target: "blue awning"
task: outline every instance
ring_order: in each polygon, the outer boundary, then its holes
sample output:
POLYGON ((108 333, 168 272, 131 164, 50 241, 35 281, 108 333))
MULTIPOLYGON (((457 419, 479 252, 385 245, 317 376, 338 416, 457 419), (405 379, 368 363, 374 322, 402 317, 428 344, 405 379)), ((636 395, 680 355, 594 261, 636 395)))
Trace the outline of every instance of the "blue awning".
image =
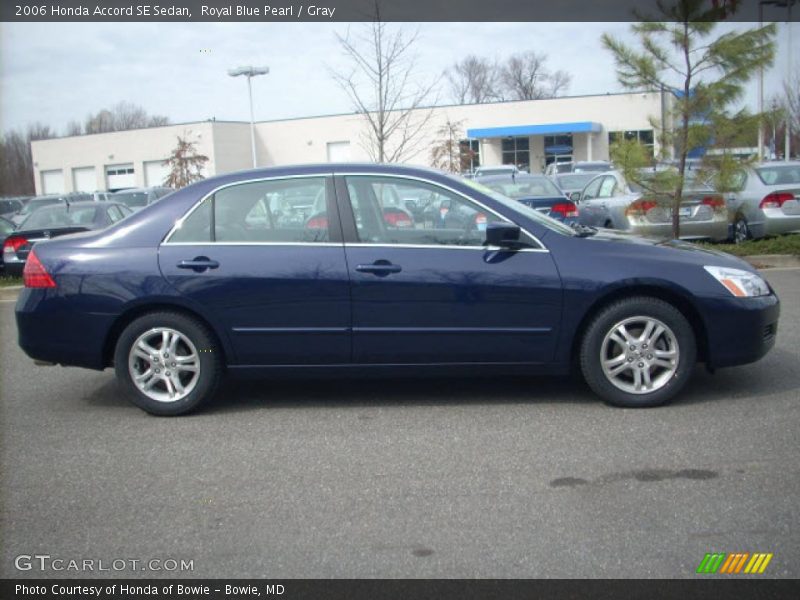
POLYGON ((542 135, 555 135, 569 133, 581 133, 600 132, 602 128, 601 124, 593 122, 571 122, 569 123, 555 123, 535 125, 526 125, 499 127, 482 128, 468 129, 466 133, 468 138, 498 138, 519 136, 542 135))

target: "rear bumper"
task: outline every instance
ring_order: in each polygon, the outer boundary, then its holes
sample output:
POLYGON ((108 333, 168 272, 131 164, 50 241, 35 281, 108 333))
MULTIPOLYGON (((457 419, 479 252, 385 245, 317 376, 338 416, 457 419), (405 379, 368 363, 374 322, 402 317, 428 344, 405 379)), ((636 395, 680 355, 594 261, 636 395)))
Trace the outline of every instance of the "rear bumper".
POLYGON ((94 313, 83 313, 79 315, 68 309, 63 298, 47 298, 47 293, 53 293, 46 289, 26 289, 20 293, 15 309, 18 333, 18 342, 23 351, 34 360, 101 370, 104 368, 103 351, 103 343, 113 321, 113 315, 94 313), (45 300, 47 304, 47 310, 37 309, 45 300))
POLYGON ((732 366, 751 363, 759 360, 775 345, 780 309, 779 299, 776 295, 772 295, 755 298, 705 298, 702 304, 708 344, 707 351, 707 364, 714 368, 732 366))
POLYGON ((783 213, 782 209, 778 208, 772 209, 764 209, 764 235, 779 235, 796 232, 800 232, 800 215, 787 215, 783 213))
MULTIPOLYGON (((716 241, 728 240, 729 230, 727 219, 716 219, 711 221, 701 221, 697 222, 681 221, 680 226, 680 239, 710 239, 716 241)), ((632 222, 629 219, 631 232, 640 235, 648 237, 672 238, 672 226, 671 222, 657 223, 649 223, 640 221, 632 222)))

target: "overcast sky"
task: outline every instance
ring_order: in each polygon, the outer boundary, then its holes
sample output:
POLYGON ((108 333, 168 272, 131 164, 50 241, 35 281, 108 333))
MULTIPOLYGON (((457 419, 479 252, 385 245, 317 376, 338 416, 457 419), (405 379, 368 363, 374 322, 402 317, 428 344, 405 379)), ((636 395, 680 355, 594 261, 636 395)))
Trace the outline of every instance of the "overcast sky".
MULTIPOLYGON (((253 80, 256 121, 349 112, 353 111, 348 100, 330 77, 328 69, 347 65, 333 34, 347 32, 347 23, 4 23, 0 25, 2 71, 0 75, 0 130, 19 127, 38 120, 62 132, 70 119, 83 120, 90 113, 124 100, 143 106, 149 113, 165 115, 175 123, 215 118, 219 120, 249 120, 245 79, 227 77, 226 69, 243 64, 269 65, 271 74, 253 80)), ((446 68, 469 53, 500 59, 520 50, 533 50, 549 54, 549 68, 565 70, 573 75, 568 95, 592 94, 622 91, 616 80, 611 55, 600 46, 599 37, 605 31, 628 39, 629 23, 425 23, 389 25, 421 31, 418 45, 419 76, 425 80, 439 79, 446 68)), ((777 65, 766 75, 765 96, 778 91, 787 66, 786 24, 779 24, 777 65)), ((794 65, 800 69, 800 24, 793 23, 794 65)), ((755 110, 757 94, 755 79, 749 89, 747 103, 755 110)), ((442 103, 449 100, 444 84, 441 95, 442 103)), ((724 29, 750 26, 749 24, 724 25, 724 29)), ((357 23, 348 26, 356 28, 365 26, 357 23)))

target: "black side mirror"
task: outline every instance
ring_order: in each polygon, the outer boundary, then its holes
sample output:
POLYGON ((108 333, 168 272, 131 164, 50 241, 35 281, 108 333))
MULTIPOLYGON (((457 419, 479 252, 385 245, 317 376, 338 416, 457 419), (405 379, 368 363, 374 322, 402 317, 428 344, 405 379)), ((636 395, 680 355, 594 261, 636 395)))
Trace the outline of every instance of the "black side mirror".
POLYGON ((581 192, 577 191, 570 193, 570 200, 576 203, 580 202, 581 198, 581 192))
POLYGON ((489 222, 486 228, 486 241, 487 245, 492 246, 510 248, 515 248, 519 246, 520 228, 516 224, 501 222, 489 222))

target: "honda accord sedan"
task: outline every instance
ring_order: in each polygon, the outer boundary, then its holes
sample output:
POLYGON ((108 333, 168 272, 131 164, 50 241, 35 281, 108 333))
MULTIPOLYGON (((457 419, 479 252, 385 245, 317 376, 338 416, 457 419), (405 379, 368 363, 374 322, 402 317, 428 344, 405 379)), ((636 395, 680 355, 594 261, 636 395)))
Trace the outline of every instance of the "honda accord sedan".
POLYGON ((618 407, 652 407, 668 402, 685 386, 697 361, 713 369, 757 361, 774 345, 780 306, 775 293, 750 265, 734 257, 678 241, 660 241, 586 227, 573 228, 475 182, 427 169, 384 165, 330 164, 263 169, 224 175, 197 182, 107 228, 36 243, 29 255, 16 311, 20 346, 38 363, 113 370, 132 402, 152 414, 177 415, 193 410, 212 397, 225 377, 314 376, 344 372, 359 377, 374 375, 566 374, 578 369, 597 396, 618 407), (383 199, 411 194, 448 201, 449 210, 474 217, 457 220, 423 219, 401 226, 384 218, 383 199), (314 187, 325 203, 307 221, 278 218, 286 199, 314 187), (404 193, 386 194, 387 188, 401 188, 404 193))

